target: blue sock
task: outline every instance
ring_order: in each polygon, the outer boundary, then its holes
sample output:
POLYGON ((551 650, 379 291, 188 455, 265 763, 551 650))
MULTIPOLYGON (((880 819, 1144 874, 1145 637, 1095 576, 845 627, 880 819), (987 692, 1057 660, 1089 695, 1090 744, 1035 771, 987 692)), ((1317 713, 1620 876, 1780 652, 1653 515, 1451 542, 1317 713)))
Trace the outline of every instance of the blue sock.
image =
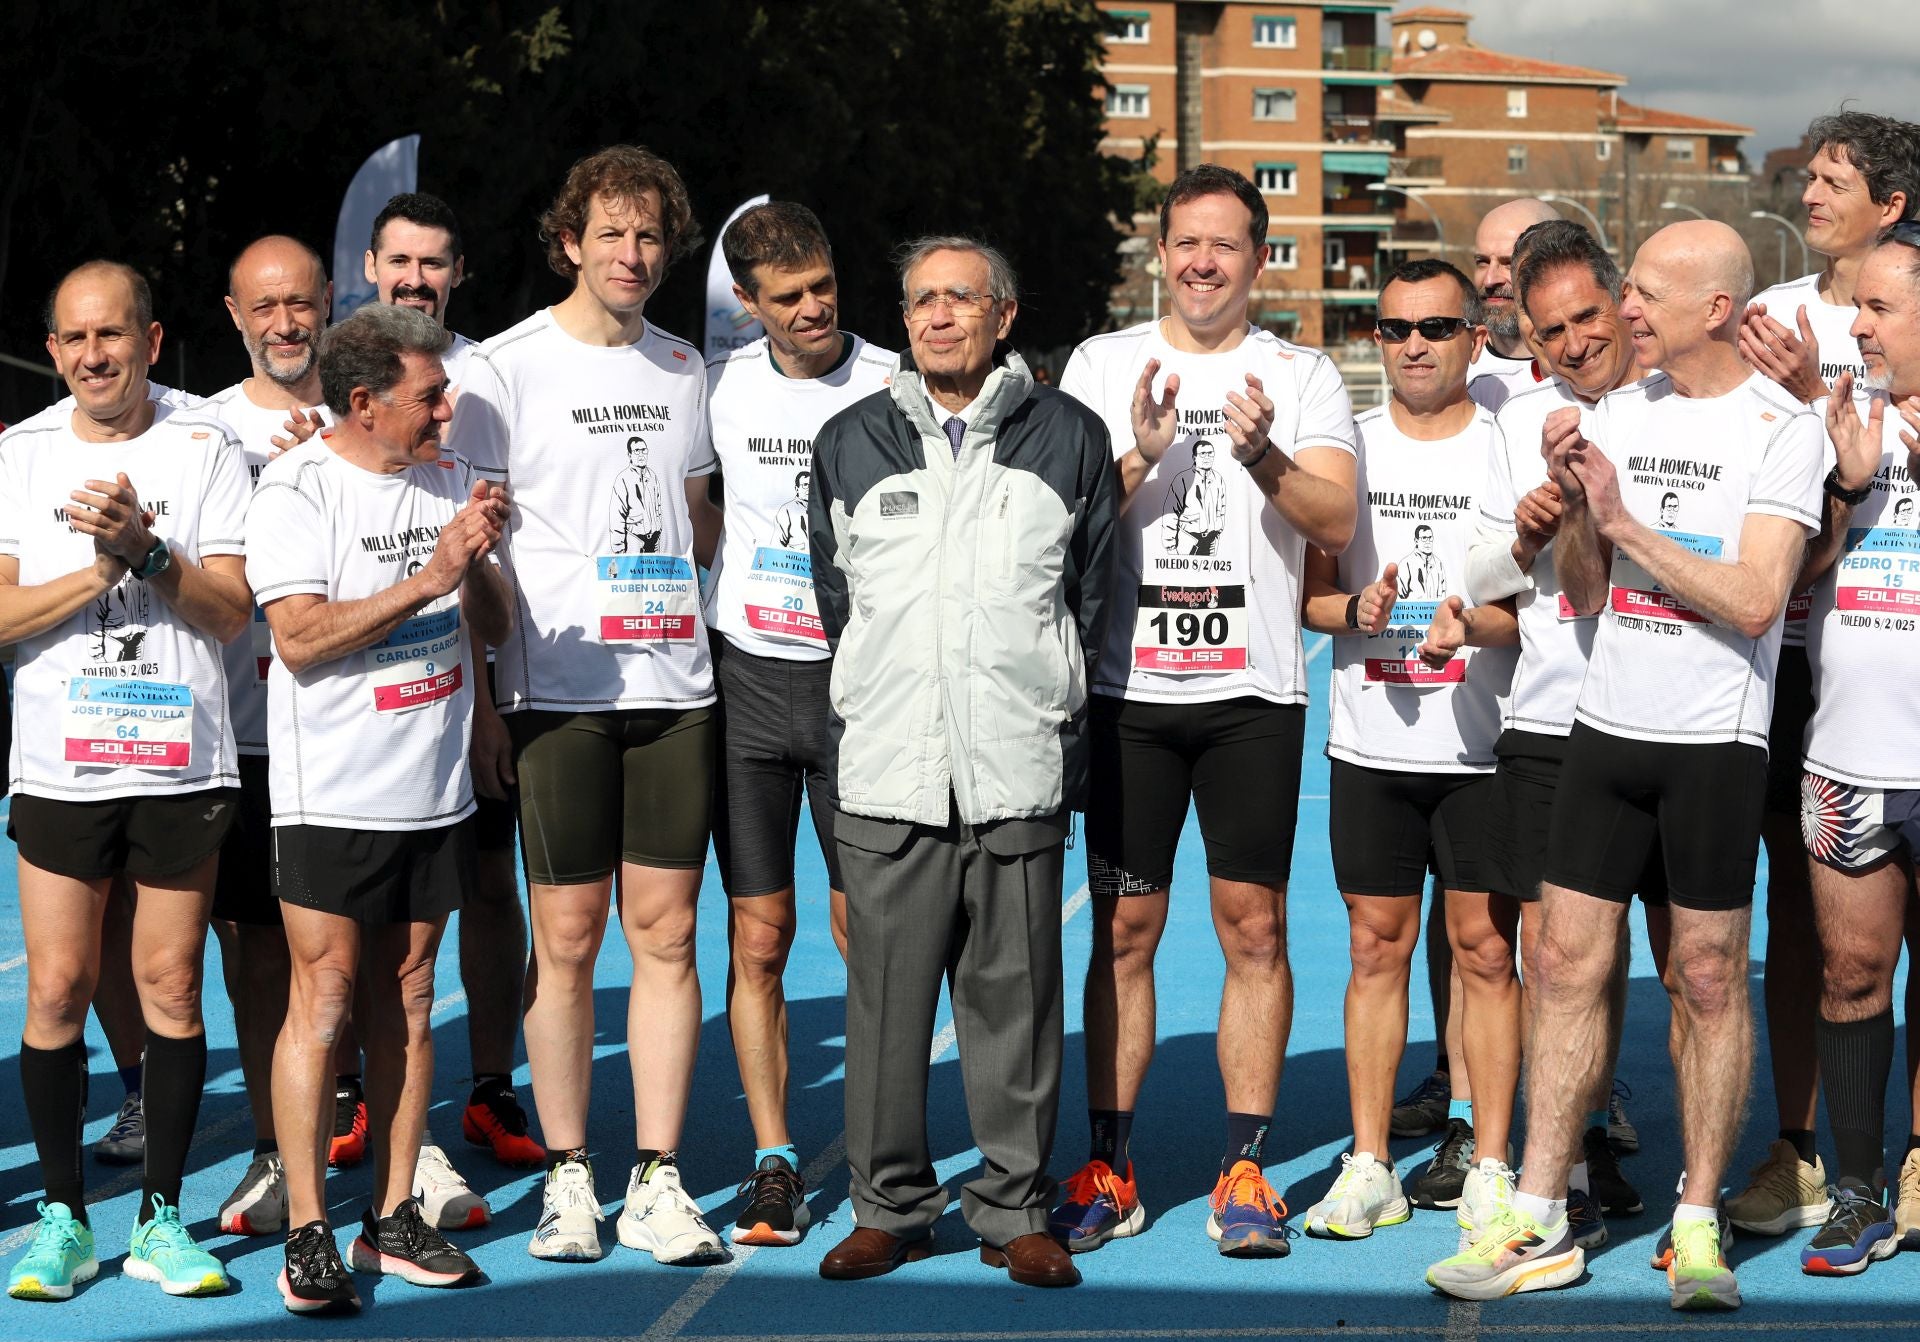
POLYGON ((1449 1101, 1448 1116, 1449 1120, 1459 1119, 1471 1125, 1473 1117, 1472 1103, 1470 1099, 1453 1099, 1449 1101))
POLYGON ((142 1088, 143 1064, 138 1062, 128 1067, 118 1068, 118 1074, 126 1094, 131 1095, 140 1092, 142 1088))
POLYGON ((792 1143, 780 1146, 755 1149, 754 1160, 756 1168, 767 1156, 777 1156, 785 1160, 796 1174, 799 1170, 797 1150, 792 1143))

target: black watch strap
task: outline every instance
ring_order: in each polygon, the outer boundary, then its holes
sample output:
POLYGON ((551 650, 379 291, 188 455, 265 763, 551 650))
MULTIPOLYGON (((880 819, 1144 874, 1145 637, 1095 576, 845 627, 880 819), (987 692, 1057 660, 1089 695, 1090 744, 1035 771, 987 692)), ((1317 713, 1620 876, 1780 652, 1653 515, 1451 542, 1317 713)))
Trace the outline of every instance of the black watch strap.
POLYGON ((1858 489, 1850 490, 1844 487, 1840 481, 1837 463, 1829 472, 1824 481, 1824 489, 1827 494, 1851 506, 1857 506, 1871 497, 1872 489, 1871 481, 1858 489))
POLYGON ((154 544, 145 555, 140 566, 133 570, 135 576, 144 581, 155 577, 164 572, 171 564, 171 553, 166 541, 157 538, 154 544))

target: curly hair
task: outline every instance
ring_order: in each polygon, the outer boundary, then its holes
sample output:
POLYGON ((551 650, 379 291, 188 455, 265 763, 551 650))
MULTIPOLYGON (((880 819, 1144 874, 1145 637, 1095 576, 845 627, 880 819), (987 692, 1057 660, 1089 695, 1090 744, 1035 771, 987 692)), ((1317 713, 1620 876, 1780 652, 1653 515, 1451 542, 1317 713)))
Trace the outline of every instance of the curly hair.
POLYGON ((579 269, 566 254, 565 240, 570 236, 577 244, 584 235, 590 205, 596 196, 608 196, 617 201, 636 201, 648 190, 655 192, 660 203, 661 224, 667 248, 668 268, 700 246, 702 240, 684 181, 669 162, 641 146, 615 144, 574 163, 552 205, 541 215, 540 234, 550 267, 564 278, 572 279, 579 269))

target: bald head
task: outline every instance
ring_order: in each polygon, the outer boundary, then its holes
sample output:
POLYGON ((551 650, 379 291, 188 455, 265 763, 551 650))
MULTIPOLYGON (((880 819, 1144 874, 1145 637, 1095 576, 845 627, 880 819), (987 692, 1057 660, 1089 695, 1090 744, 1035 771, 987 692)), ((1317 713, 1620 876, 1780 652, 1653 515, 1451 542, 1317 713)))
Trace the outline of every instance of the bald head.
POLYGON ((248 349, 255 374, 283 388, 291 398, 311 405, 318 401, 315 340, 327 323, 332 295, 321 257, 303 242, 285 235, 270 235, 254 241, 236 257, 230 268, 227 308, 248 349))
POLYGON ((315 289, 323 288, 327 283, 325 263, 318 253, 304 242, 287 235, 267 235, 251 243, 236 256, 229 269, 229 297, 239 298, 239 289, 250 282, 257 283, 263 272, 287 276, 315 289))
POLYGON ((1662 228, 1643 243, 1635 257, 1626 282, 1620 314, 1633 338, 1636 362, 1645 370, 1664 369, 1679 383, 1696 376, 1700 368, 1741 361, 1736 347, 1739 325, 1754 286, 1751 256, 1739 234, 1723 223, 1707 220, 1688 220, 1662 228))
POLYGON ((66 273, 48 296, 43 314, 47 331, 51 333, 58 329, 56 317, 63 292, 71 286, 82 286, 90 290, 100 290, 114 298, 124 297, 130 304, 134 325, 143 330, 153 323, 153 301, 150 287, 144 276, 133 267, 121 262, 99 259, 83 263, 66 273))
POLYGON ((1754 291, 1754 275, 1751 254, 1744 240, 1733 228, 1719 221, 1691 219, 1669 225, 1649 237, 1635 257, 1634 268, 1638 272, 1644 263, 1659 265, 1701 297, 1722 293, 1729 298, 1737 321, 1754 291))
POLYGON ((1521 333, 1512 280, 1513 255, 1517 238, 1531 226, 1561 217, 1546 202, 1531 197, 1504 202, 1484 216, 1476 230, 1474 242, 1475 281, 1483 302, 1490 343, 1496 353, 1509 358, 1523 357, 1527 353, 1521 333))

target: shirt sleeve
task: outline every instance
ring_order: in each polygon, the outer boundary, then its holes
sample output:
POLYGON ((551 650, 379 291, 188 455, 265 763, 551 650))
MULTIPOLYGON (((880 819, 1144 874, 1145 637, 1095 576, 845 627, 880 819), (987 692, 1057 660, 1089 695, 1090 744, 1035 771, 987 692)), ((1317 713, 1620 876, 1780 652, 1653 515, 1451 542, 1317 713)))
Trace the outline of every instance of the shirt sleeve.
POLYGON ((1336 367, 1330 358, 1315 353, 1299 388, 1300 406, 1294 442, 1288 450, 1290 455, 1307 448, 1328 447, 1356 455, 1357 436, 1349 395, 1336 367))
MULTIPOLYGON (((1073 351, 1062 374, 1059 389, 1106 420, 1109 412, 1108 407, 1102 404, 1103 397, 1093 359, 1085 343, 1073 351)), ((1109 421, 1111 455, 1117 460, 1133 447, 1130 435, 1114 435, 1109 421)))
POLYGON ((692 425, 693 439, 689 443, 687 458, 687 477, 711 475, 717 469, 718 461, 713 444, 709 410, 709 384, 704 368, 694 379, 697 389, 692 425))
POLYGON ((198 553, 201 558, 218 555, 240 556, 245 554, 246 518, 250 501, 250 476, 239 441, 230 434, 212 450, 199 523, 198 553))
POLYGON ((454 416, 446 434, 446 444, 459 452, 481 477, 497 483, 507 480, 512 418, 511 394, 494 362, 480 349, 473 350, 455 401, 454 416))
POLYGON ((1810 535, 1818 533, 1821 524, 1826 448, 1824 421, 1808 409, 1792 415, 1775 429, 1751 485, 1746 512, 1784 517, 1799 522, 1810 535))
POLYGON ((26 488, 18 468, 20 452, 16 443, 10 443, 0 436, 0 555, 19 557, 25 520, 26 488))
POLYGON ((318 503, 291 480, 264 478, 253 494, 246 518, 246 535, 251 543, 247 549, 247 575, 257 603, 263 608, 282 597, 299 594, 329 595, 328 566, 325 551, 324 520, 318 503))

